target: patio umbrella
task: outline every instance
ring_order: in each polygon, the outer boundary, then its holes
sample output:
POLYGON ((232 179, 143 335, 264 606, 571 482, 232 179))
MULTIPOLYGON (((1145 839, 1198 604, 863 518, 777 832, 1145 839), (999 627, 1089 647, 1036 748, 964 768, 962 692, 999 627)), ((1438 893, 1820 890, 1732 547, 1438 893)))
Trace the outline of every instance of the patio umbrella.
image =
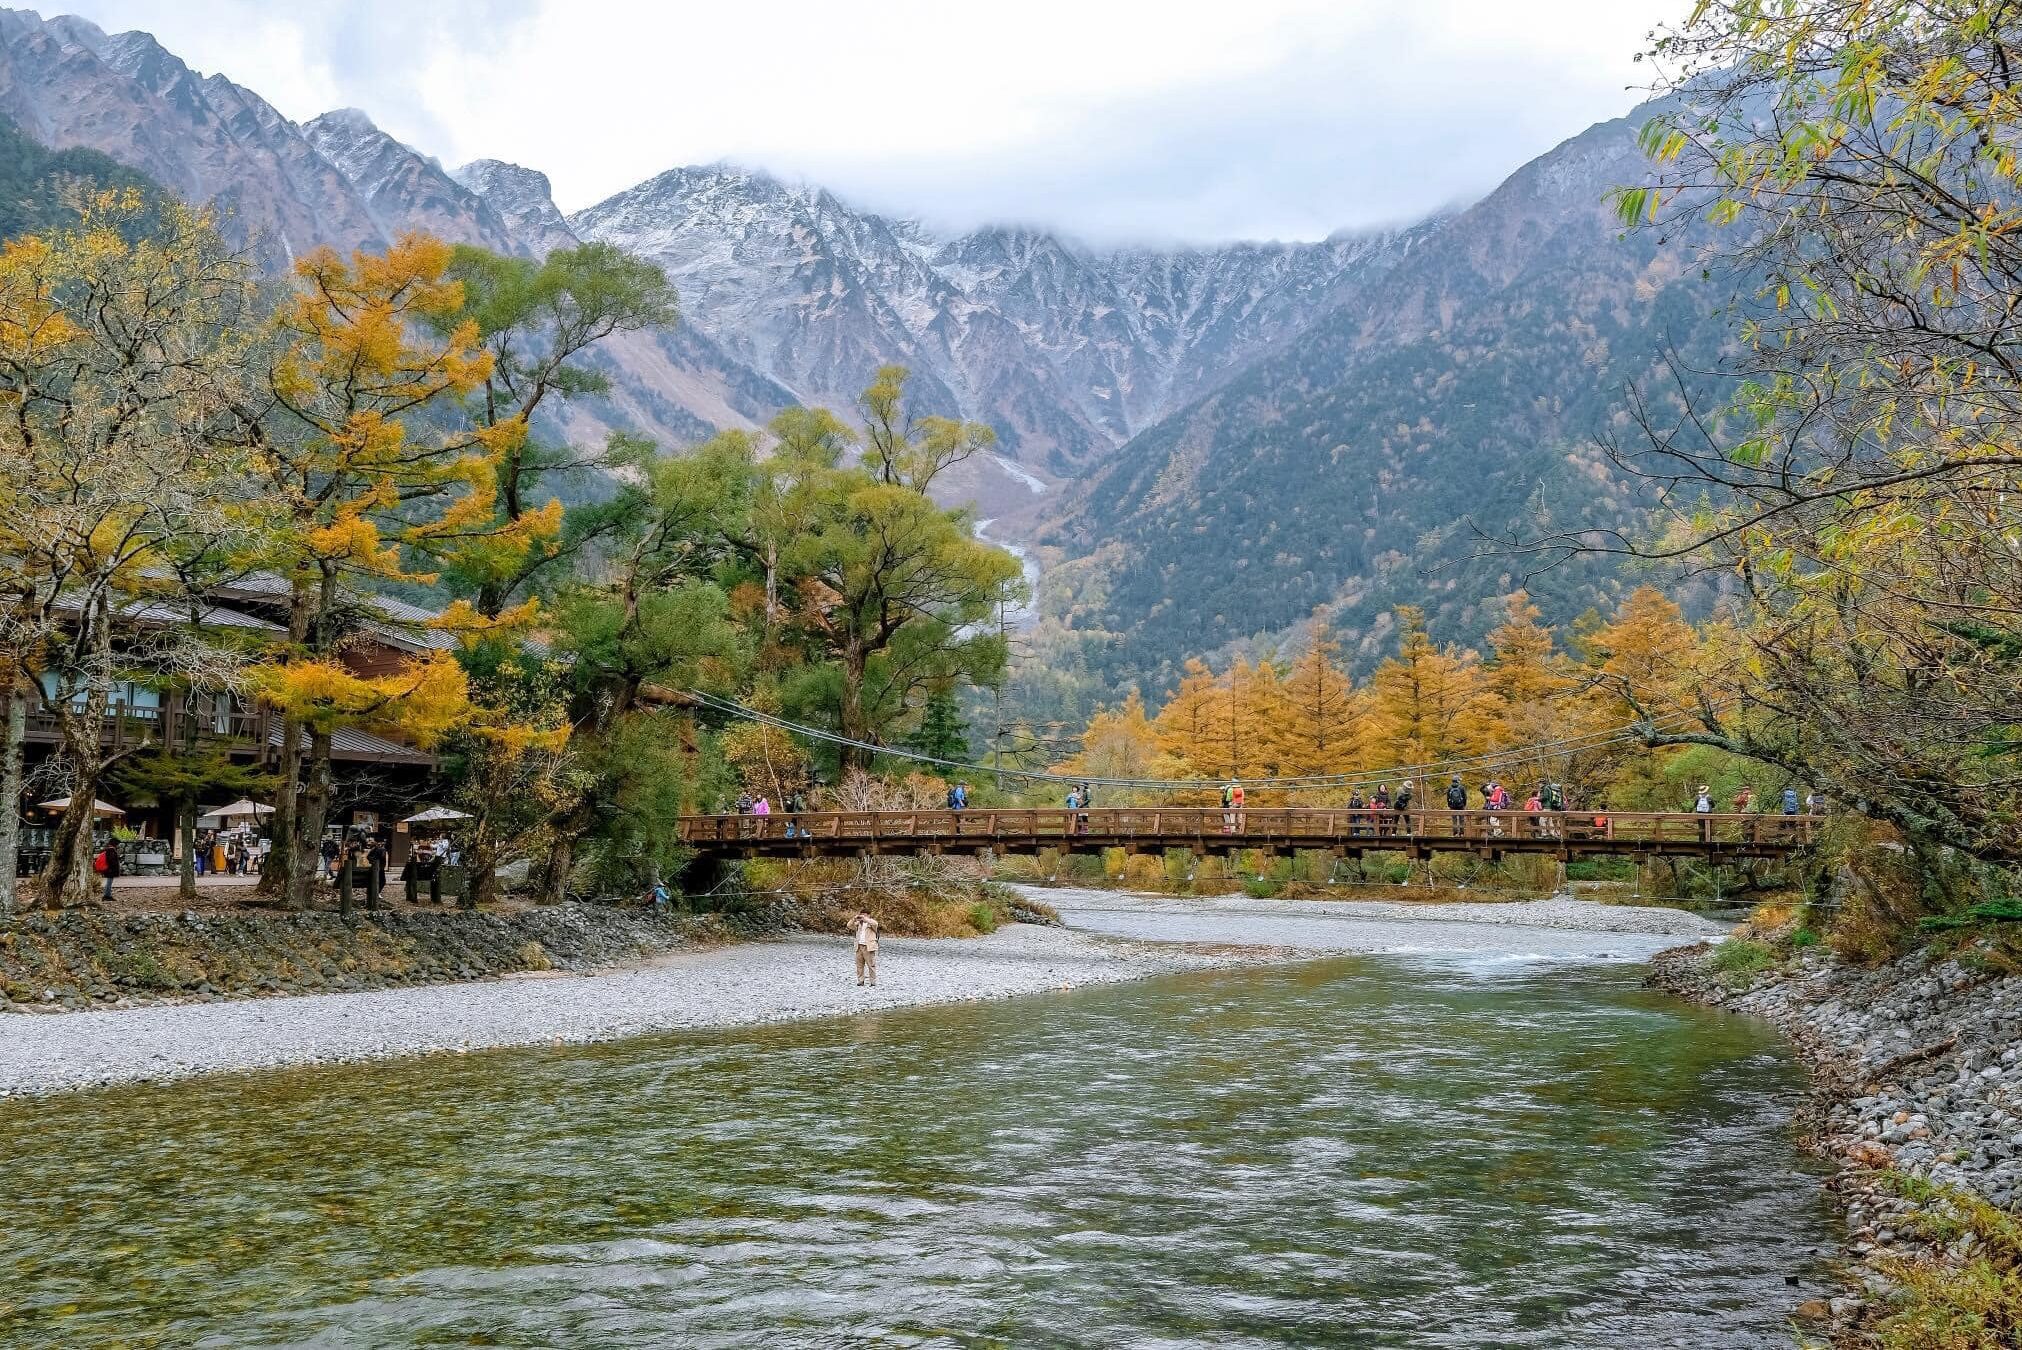
POLYGON ((256 818, 274 812, 275 808, 253 802, 248 799, 241 799, 235 802, 215 808, 202 808, 196 823, 199 829, 214 829, 226 827, 230 821, 256 818))
POLYGON ((449 807, 433 807, 406 818, 404 824, 444 822, 471 818, 470 814, 449 807))
POLYGON ((247 816, 259 816, 272 813, 276 808, 269 806, 255 803, 246 798, 226 805, 215 808, 203 808, 200 813, 203 817, 229 818, 247 816))
MULTIPOLYGON (((98 799, 93 799, 94 815, 122 816, 126 813, 122 809, 98 799)), ((69 796, 64 796, 37 804, 40 808, 50 810, 68 810, 73 799, 69 796)))

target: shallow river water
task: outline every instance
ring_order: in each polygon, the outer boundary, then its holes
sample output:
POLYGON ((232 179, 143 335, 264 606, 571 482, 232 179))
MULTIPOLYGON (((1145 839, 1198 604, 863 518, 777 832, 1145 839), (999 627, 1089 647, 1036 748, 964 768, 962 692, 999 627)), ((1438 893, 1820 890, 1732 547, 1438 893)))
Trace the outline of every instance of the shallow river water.
POLYGON ((1784 1124, 1801 1077, 1766 1028, 1641 990, 1639 968, 1357 957, 748 1031, 250 1075, 0 1104, 0 1153, 11 1194, 0 1222, 0 1345, 1121 1345, 1784 1346, 1783 1315, 1812 1284, 1834 1235, 1828 1205, 1784 1124))

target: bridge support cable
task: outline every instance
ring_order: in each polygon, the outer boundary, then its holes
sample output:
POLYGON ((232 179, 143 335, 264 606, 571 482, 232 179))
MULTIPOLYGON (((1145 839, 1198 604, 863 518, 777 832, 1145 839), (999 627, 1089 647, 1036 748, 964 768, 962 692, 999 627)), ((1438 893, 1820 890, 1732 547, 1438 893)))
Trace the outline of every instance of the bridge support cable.
MULTIPOLYGON (((1473 756, 1329 775, 1242 777, 1244 787, 1290 791, 1321 791, 1373 786, 1403 780, 1426 779, 1463 772, 1480 774, 1531 761, 1545 755, 1582 753, 1647 743, 1648 735, 1677 730, 1696 723, 1698 714, 1682 714, 1473 756)), ((1173 793, 1217 790, 1223 785, 1220 779, 1125 779, 1016 769, 952 760, 902 748, 875 744, 770 714, 726 698, 692 690, 686 693, 696 706, 722 715, 750 721, 827 744, 979 777, 987 775, 1065 786, 1082 784, 1120 790, 1173 793)))

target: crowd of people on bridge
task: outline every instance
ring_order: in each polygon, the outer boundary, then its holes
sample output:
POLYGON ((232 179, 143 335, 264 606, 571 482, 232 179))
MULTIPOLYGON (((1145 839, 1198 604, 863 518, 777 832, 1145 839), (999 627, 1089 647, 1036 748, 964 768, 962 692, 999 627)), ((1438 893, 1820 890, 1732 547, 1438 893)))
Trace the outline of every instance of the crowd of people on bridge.
MULTIPOLYGON (((1452 775, 1443 795, 1453 834, 1467 833, 1469 811, 1489 812, 1486 831, 1491 838, 1527 832, 1534 837, 1559 838, 1568 813, 1591 816, 1593 826, 1606 827, 1606 803, 1579 810, 1563 784, 1553 781, 1537 782, 1519 802, 1511 786, 1492 776, 1471 791, 1460 775, 1452 775), (1506 813, 1514 819, 1507 823, 1496 818, 1506 813)), ((1358 817, 1350 832, 1374 837, 1405 836, 1422 832, 1414 826, 1412 813, 1418 805, 1415 785, 1410 780, 1377 785, 1365 795, 1362 785, 1352 786, 1343 806, 1358 817)), ((1219 790, 1223 833, 1245 832, 1247 790, 1241 779, 1231 779, 1219 790)), ((1819 794, 1786 785, 1773 800, 1778 814, 1788 817, 1823 814, 1824 800, 1819 794)), ((1085 780, 1073 784, 1063 798, 1075 833, 1087 833, 1093 785, 1085 780)), ((745 791, 737 796, 732 810, 740 816, 769 817, 775 809, 768 794, 745 791)), ((794 837, 798 828, 793 818, 809 810, 804 794, 796 790, 785 795, 778 809, 789 817, 784 826, 786 837, 794 837)), ((1759 801, 1753 785, 1745 784, 1730 799, 1731 814, 1757 814, 1759 801)), ((960 813, 970 807, 970 786, 960 780, 946 790, 944 808, 960 813)), ((1691 813, 1706 815, 1719 811, 1710 785, 1701 784, 1692 798, 1691 813)))

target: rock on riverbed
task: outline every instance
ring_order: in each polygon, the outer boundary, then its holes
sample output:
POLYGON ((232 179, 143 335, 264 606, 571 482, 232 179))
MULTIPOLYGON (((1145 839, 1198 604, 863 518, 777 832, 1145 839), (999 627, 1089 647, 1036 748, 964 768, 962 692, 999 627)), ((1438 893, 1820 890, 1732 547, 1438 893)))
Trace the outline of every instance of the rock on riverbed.
POLYGON ((1709 971, 1703 949, 1667 953, 1654 964, 1654 982, 1688 996, 1768 1019, 1783 1028, 1814 1063, 1818 1089, 1811 1126, 1815 1146, 1843 1168, 1834 1184, 1847 1206, 1848 1250, 1872 1272, 1901 1256, 1957 1261, 1971 1254, 1970 1237, 1937 1249, 1914 1235, 1920 1206, 1878 1184, 1878 1173, 1890 1169, 1974 1195, 2012 1212, 2022 1201, 2022 979, 1922 952, 1872 970, 1851 967, 1815 951, 1736 989, 1709 971))

